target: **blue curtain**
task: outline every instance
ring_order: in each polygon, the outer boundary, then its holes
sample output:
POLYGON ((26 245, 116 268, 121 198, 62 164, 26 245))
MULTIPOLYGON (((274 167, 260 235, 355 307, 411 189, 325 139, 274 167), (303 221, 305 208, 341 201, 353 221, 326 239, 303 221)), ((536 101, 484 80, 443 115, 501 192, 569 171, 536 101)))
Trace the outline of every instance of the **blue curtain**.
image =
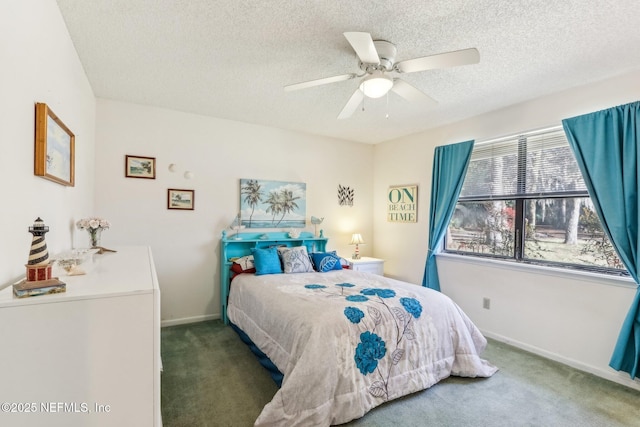
POLYGON ((435 254, 445 234, 455 208, 463 183, 473 148, 474 140, 454 144, 435 147, 434 160, 432 174, 432 184, 430 204, 429 239, 428 251, 422 285, 435 290, 440 290, 435 254))
MULTIPOLYGON (((640 101, 581 116, 563 120, 563 126, 571 147, 574 151, 592 200, 605 230, 631 276, 638 284, 638 273, 640 250, 638 235, 640 227, 640 200, 638 196, 640 180, 639 148, 640 140, 640 101)), ((630 310, 623 324, 610 364, 611 368, 629 373, 631 378, 635 378, 640 367, 640 288, 638 288, 630 310)))

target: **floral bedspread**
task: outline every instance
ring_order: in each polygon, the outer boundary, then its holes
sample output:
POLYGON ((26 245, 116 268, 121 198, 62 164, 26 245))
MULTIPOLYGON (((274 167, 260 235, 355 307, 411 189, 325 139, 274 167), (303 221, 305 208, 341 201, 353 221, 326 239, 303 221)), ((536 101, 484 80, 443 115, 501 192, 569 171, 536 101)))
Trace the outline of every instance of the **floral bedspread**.
POLYGON ((325 426, 344 423, 362 416, 371 409, 385 402, 429 387, 448 376, 489 377, 498 369, 479 357, 486 345, 486 340, 459 307, 443 294, 423 287, 363 272, 346 270, 320 273, 265 275, 242 275, 234 279, 229 297, 228 314, 231 321, 243 330, 274 363, 284 375, 282 386, 257 419, 255 426, 325 426))

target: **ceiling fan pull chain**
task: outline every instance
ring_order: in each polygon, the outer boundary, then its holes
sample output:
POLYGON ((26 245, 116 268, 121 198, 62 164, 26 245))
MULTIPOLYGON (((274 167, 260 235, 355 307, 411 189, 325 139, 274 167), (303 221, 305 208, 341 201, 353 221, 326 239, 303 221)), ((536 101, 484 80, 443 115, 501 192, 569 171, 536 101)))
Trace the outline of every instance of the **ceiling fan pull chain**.
POLYGON ((386 114, 385 118, 388 119, 389 117, 389 92, 387 92, 386 97, 386 114))
MULTIPOLYGON (((364 96, 363 95, 362 102, 362 110, 364 113, 365 109, 365 99, 368 97, 364 96)), ((366 81, 364 82, 363 83, 363 89, 364 89, 364 85, 366 85, 366 81)), ((364 90, 362 91, 364 92, 364 90)))

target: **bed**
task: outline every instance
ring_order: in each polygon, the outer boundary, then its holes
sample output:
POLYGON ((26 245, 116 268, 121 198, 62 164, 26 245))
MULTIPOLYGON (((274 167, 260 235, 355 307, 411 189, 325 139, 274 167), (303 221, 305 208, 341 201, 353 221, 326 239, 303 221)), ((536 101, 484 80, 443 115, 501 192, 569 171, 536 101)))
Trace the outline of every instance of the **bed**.
POLYGON ((256 420, 255 426, 326 426, 344 423, 362 416, 380 404, 427 388, 450 375, 470 377, 489 377, 498 369, 480 357, 487 341, 460 308, 444 294, 419 286, 368 273, 345 269, 335 263, 340 257, 326 251, 326 239, 319 242, 312 237, 301 237, 302 241, 289 241, 281 236, 268 235, 257 239, 248 235, 241 241, 231 242, 223 235, 222 255, 227 264, 254 252, 257 272, 236 274, 231 282, 225 313, 228 321, 244 333, 283 375, 281 387, 256 420), (275 252, 284 266, 282 273, 262 274, 262 252, 275 252), (292 257, 298 263, 296 273, 286 268, 292 257), (304 263, 301 253, 313 259, 311 272, 304 263))

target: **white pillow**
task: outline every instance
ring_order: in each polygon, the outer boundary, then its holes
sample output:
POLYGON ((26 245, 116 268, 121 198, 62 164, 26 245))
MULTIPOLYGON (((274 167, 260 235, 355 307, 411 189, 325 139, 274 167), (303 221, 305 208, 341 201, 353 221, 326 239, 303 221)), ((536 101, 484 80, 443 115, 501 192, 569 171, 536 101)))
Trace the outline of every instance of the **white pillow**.
POLYGON ((254 268, 255 268, 254 261, 254 257, 253 255, 249 255, 237 259, 233 262, 240 265, 241 266, 243 270, 248 270, 254 268))
POLYGON ((283 247, 277 248, 282 261, 284 273, 295 273, 314 272, 314 270, 305 246, 299 246, 295 247, 283 247))

